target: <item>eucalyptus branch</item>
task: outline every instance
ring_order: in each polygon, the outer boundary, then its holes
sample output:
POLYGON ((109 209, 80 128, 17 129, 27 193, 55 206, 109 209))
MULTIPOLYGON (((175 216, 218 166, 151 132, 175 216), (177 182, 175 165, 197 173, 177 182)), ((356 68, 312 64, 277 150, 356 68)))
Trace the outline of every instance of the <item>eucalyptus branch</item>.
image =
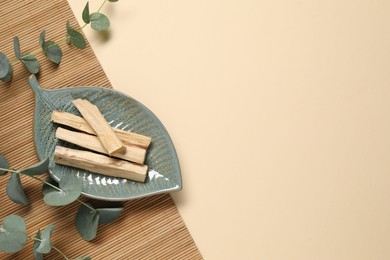
MULTIPOLYGON (((31 52, 21 56, 21 58, 26 58, 30 56, 34 56, 46 51, 55 46, 67 41, 71 37, 68 35, 56 41, 52 41, 54 42, 50 45, 44 48, 40 48, 35 50, 31 52)), ((81 32, 83 28, 84 28, 89 24, 87 23, 86 23, 83 25, 78 29, 75 31, 81 32)), ((102 4, 97 12, 98 14, 102 8, 105 4, 107 0, 105 0, 102 4)), ((10 61, 11 66, 12 65, 14 65, 14 63, 19 59, 15 58, 10 61)))
MULTIPOLYGON (((39 72, 40 68, 39 62, 35 56, 43 52, 48 60, 59 65, 62 59, 62 51, 59 45, 64 42, 74 45, 77 48, 84 49, 86 46, 86 42, 81 32, 88 24, 91 24, 91 28, 97 31, 107 30, 110 26, 110 22, 107 16, 102 13, 101 11, 107 1, 107 0, 104 0, 97 11, 93 13, 89 13, 89 3, 88 1, 82 13, 82 17, 85 24, 78 29, 72 29, 69 24, 69 22, 66 23, 66 36, 56 41, 45 41, 45 31, 42 31, 39 40, 40 48, 28 53, 21 54, 19 39, 16 35, 14 38, 14 47, 15 57, 9 60, 4 53, 0 52, 0 80, 6 82, 11 81, 13 76, 13 67, 18 60, 21 62, 30 73, 35 74, 39 72)), ((108 0, 110 2, 116 2, 119 0, 108 0)))
MULTIPOLYGON (((76 175, 66 174, 61 177, 58 184, 51 178, 44 180, 38 177, 48 171, 49 163, 49 159, 47 158, 31 166, 24 169, 18 170, 10 168, 5 158, 0 155, 0 176, 9 173, 10 177, 7 186, 6 191, 8 196, 13 202, 24 205, 29 204, 29 200, 24 192, 20 177, 22 175, 29 177, 43 184, 42 188, 43 198, 44 202, 51 206, 60 206, 67 205, 75 201, 79 202, 80 206, 76 215, 76 228, 83 239, 89 241, 96 237, 99 224, 107 224, 116 220, 120 215, 123 209, 122 207, 114 208, 95 208, 90 203, 82 201, 80 197, 82 189, 82 183, 76 175)), ((46 228, 41 235, 47 237, 52 230, 46 228)), ((6 251, 1 246, 1 233, 0 236, 0 251, 6 251)), ((35 238, 40 239, 39 232, 35 238)))
MULTIPOLYGON (((29 174, 22 171, 15 170, 11 169, 4 168, 0 168, 0 172, 1 171, 9 172, 17 174, 21 174, 28 177, 32 178, 54 189, 61 192, 64 192, 64 190, 50 183, 35 176, 29 174)), ((76 199, 77 201, 90 209, 91 211, 95 212, 98 210, 92 207, 88 204, 79 199, 76 199)))
MULTIPOLYGON (((39 229, 35 236, 27 236, 27 229, 25 221, 23 218, 17 215, 9 215, 3 220, 3 225, 0 229, 0 251, 8 253, 14 253, 19 251, 23 249, 26 244, 28 239, 32 240, 34 244, 33 247, 34 259, 44 259, 44 255, 50 253, 53 249, 57 251, 65 260, 70 260, 61 250, 56 247, 52 245, 51 236, 54 229, 54 225, 50 225, 45 228, 42 232, 39 229)), ((80 257, 75 260, 91 260, 91 257, 87 256, 88 257, 80 257)))
POLYGON ((10 172, 12 173, 21 174, 27 176, 36 180, 53 188, 53 189, 57 189, 58 191, 62 191, 61 189, 54 185, 52 185, 52 184, 37 177, 33 176, 30 175, 20 171, 16 170, 9 169, 5 168, 0 168, 0 171, 10 172))

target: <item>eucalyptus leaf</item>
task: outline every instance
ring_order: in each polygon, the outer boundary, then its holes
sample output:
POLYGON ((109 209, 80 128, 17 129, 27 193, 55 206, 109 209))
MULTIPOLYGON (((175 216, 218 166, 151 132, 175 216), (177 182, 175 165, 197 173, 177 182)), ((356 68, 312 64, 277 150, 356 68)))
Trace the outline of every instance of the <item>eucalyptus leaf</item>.
POLYGON ((19 251, 23 248, 26 243, 27 239, 26 232, 26 226, 23 218, 19 216, 15 215, 9 215, 3 220, 3 225, 0 229, 0 251, 8 253, 14 253, 19 251))
POLYGON ((27 53, 25 54, 23 54, 20 59, 23 64, 30 73, 35 74, 39 72, 40 68, 39 62, 38 61, 34 55, 27 53))
MULTIPOLYGON (((76 226, 79 233, 84 240, 89 241, 95 238, 96 237, 99 221, 99 211, 90 209, 90 208, 83 204, 81 204, 77 213, 76 218, 76 226)), ((91 208, 91 204, 87 203, 91 208)))
POLYGON ((14 50, 16 58, 20 59, 20 42, 18 37, 16 35, 14 38, 14 50))
POLYGON ((14 50, 16 58, 18 58, 23 64, 30 73, 34 74, 38 73, 40 68, 38 60, 36 59, 34 55, 28 53, 21 55, 20 52, 20 42, 18 37, 16 35, 14 38, 14 50))
POLYGON ((71 30, 70 25, 68 20, 66 23, 66 31, 67 29, 66 38, 66 43, 69 44, 70 44, 71 40, 71 36, 69 35, 68 31, 70 28, 71 30))
MULTIPOLYGON (((35 260, 44 260, 43 254, 40 254, 42 253, 37 252, 37 248, 38 248, 41 242, 37 240, 34 240, 33 251, 35 260)), ((41 233, 39 229, 38 231, 34 238, 41 240, 41 233)))
POLYGON ((68 44, 71 43, 77 48, 84 49, 86 46, 86 42, 82 34, 76 30, 72 29, 70 26, 70 24, 68 20, 66 24, 67 32, 66 40, 68 44))
POLYGON ((53 41, 47 41, 43 43, 42 48, 46 57, 51 61, 57 64, 60 64, 62 59, 62 51, 58 44, 53 41))
POLYGON ((59 65, 62 59, 62 51, 58 44, 53 41, 47 41, 45 40, 45 36, 46 32, 44 31, 42 31, 39 38, 39 43, 46 57, 51 61, 59 65))
POLYGON ((86 46, 86 42, 82 34, 79 32, 73 29, 68 29, 67 32, 70 37, 70 42, 77 48, 84 49, 86 46))
POLYGON ((81 182, 76 176, 72 175, 64 174, 66 175, 63 175, 59 183, 59 189, 61 190, 55 190, 48 192, 44 195, 44 200, 46 204, 53 206, 61 206, 69 204, 76 200, 80 196, 82 189, 82 184, 81 182))
POLYGON ((58 184, 54 179, 49 176, 46 179, 46 180, 42 187, 42 191, 43 195, 45 195, 50 192, 57 191, 59 191, 46 183, 48 183, 58 188, 59 188, 58 184))
POLYGON ((118 2, 118 0, 107 0, 110 2, 118 2))
POLYGON ((49 158, 46 158, 46 159, 39 162, 29 167, 22 170, 20 171, 23 173, 31 176, 40 175, 48 171, 49 163, 49 158))
POLYGON ((39 246, 36 250, 37 252, 42 254, 46 254, 50 252, 52 248, 51 237, 51 235, 54 229, 54 225, 50 225, 44 229, 41 235, 41 240, 39 246))
MULTIPOLYGON (((8 169, 9 166, 7 160, 3 157, 5 156, 0 155, 0 168, 7 169, 8 169)), ((1 170, 0 171, 0 175, 4 174, 5 173, 9 171, 1 170)))
POLYGON ((29 200, 25 194, 21 183, 20 176, 18 173, 12 172, 6 188, 6 191, 9 198, 14 202, 20 204, 25 205, 29 204, 29 200))
POLYGON ((107 30, 110 26, 110 22, 108 18, 108 17, 101 13, 93 13, 90 15, 91 27, 95 30, 100 31, 107 30))
POLYGON ((45 41, 46 30, 45 32, 45 30, 40 33, 39 42, 39 44, 42 48, 42 46, 45 41))
POLYGON ((12 66, 9 61, 7 57, 4 53, 0 52, 0 80, 7 82, 8 81, 12 78, 12 66))
POLYGON ((117 219, 118 219, 120 215, 123 210, 123 207, 119 207, 121 208, 101 208, 97 209, 99 212, 100 217, 99 218, 99 224, 108 224, 113 222, 117 219))
POLYGON ((0 52, 0 78, 4 78, 9 72, 10 68, 9 60, 8 59, 4 53, 0 52))
POLYGON ((89 6, 89 2, 87 2, 85 7, 82 13, 82 18, 85 23, 88 24, 90 23, 90 15, 89 6))
POLYGON ((86 257, 80 257, 73 260, 89 260, 93 259, 89 256, 84 256, 86 257))
POLYGON ((69 44, 71 43, 71 38, 68 32, 67 31, 66 38, 66 43, 69 44))
POLYGON ((0 78, 0 80, 4 82, 8 82, 11 81, 11 80, 13 76, 13 68, 11 64, 10 63, 10 68, 9 72, 4 78, 0 78))

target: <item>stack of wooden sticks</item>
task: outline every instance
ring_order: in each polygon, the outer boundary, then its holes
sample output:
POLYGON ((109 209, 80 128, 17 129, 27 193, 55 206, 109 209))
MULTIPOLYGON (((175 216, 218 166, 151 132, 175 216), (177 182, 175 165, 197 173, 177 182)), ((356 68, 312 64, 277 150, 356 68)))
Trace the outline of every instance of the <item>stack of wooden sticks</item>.
POLYGON ((81 117, 65 112, 57 111, 53 111, 51 121, 58 124, 67 126, 79 131, 72 131, 58 126, 56 133, 56 138, 79 146, 92 151, 86 151, 57 146, 55 150, 54 157, 55 162, 59 164, 80 168, 85 170, 111 176, 125 178, 141 182, 145 182, 148 170, 148 166, 144 164, 147 151, 152 139, 149 137, 113 128, 110 126, 96 106, 86 100, 78 99, 72 102, 77 108, 83 117, 81 117))

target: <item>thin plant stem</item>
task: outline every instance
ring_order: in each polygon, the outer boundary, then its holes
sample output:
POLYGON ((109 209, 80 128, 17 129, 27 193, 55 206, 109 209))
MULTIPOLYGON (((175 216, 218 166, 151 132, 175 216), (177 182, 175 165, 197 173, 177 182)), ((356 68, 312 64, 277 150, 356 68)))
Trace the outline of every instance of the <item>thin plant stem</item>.
POLYGON ((29 175, 24 173, 20 171, 8 169, 2 168, 0 168, 0 170, 1 170, 14 173, 21 174, 32 178, 36 180, 41 182, 42 183, 46 184, 60 191, 61 191, 61 189, 41 179, 34 176, 29 175))
MULTIPOLYGON (((64 259, 69 260, 69 258, 60 250, 56 247, 52 245, 53 250, 54 249, 61 254, 64 258, 64 259)), ((29 238, 34 241, 44 242, 43 241, 43 240, 33 237, 30 236, 29 238)))
POLYGON ((87 204, 87 203, 84 202, 79 199, 77 199, 78 202, 84 205, 90 209, 94 212, 97 210, 95 209, 87 204))
POLYGON ((63 191, 61 189, 52 184, 41 179, 37 177, 26 174, 20 171, 8 169, 2 168, 0 168, 0 170, 1 170, 14 173, 21 174, 32 178, 53 188, 59 191, 63 191))
POLYGON ((19 171, 15 170, 8 169, 4 168, 0 168, 1 171, 11 172, 15 173, 19 173, 19 171))
POLYGON ((20 172, 18 173, 32 178, 36 180, 41 182, 42 183, 47 185, 59 191, 62 191, 62 189, 61 189, 58 187, 57 187, 54 185, 41 179, 37 177, 26 174, 22 172, 20 172))
POLYGON ((58 252, 67 260, 69 260, 69 258, 60 250, 56 247, 54 246, 51 247, 56 250, 58 252))
POLYGON ((99 8, 97 12, 98 13, 99 13, 105 4, 107 0, 104 0, 104 1, 99 8))

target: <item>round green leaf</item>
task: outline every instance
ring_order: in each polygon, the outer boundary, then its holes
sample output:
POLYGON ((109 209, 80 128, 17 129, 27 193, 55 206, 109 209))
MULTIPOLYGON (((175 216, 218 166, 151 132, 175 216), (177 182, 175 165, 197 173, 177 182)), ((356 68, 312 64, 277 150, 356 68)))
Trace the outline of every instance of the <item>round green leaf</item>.
POLYGON ((34 74, 38 73, 40 68, 38 60, 36 59, 34 55, 30 54, 26 53, 28 54, 23 54, 21 58, 20 59, 23 64, 30 73, 34 74))
POLYGON ((110 2, 118 2, 118 0, 107 0, 110 2))
MULTIPOLYGON (((0 168, 8 169, 9 166, 7 161, 1 154, 0 156, 0 168)), ((2 170, 0 170, 0 175, 1 175, 7 172, 8 171, 2 170)))
POLYGON ((10 69, 8 73, 4 78, 0 78, 0 80, 4 82, 8 82, 11 81, 11 80, 13 76, 13 69, 11 63, 9 69, 10 67, 10 69))
POLYGON ((8 253, 12 253, 20 251, 26 243, 27 238, 26 235, 26 226, 24 220, 20 216, 14 215, 9 215, 4 219, 2 228, 0 228, 0 251, 8 253))
POLYGON ((93 259, 89 256, 85 256, 87 257, 80 257, 73 260, 89 260, 93 259))
POLYGON ((89 2, 87 2, 85 7, 82 13, 82 18, 85 23, 88 24, 90 23, 89 2))
POLYGON ((11 71, 12 66, 11 65, 7 57, 4 53, 0 52, 0 79, 3 79, 7 77, 7 76, 11 71))
POLYGON ((69 204, 76 200, 77 200, 81 193, 82 189, 82 184, 78 178, 76 176, 72 175, 64 175, 61 179, 59 183, 59 188, 62 190, 55 190, 47 192, 44 196, 44 200, 46 204, 53 206, 61 206, 69 204))
POLYGON ((101 208, 97 209, 99 212, 100 217, 99 218, 99 224, 108 224, 114 222, 120 215, 123 210, 123 207, 119 208, 101 208))
POLYGON ((51 237, 51 235, 54 229, 54 225, 51 225, 44 229, 41 235, 41 241, 39 241, 40 243, 37 249, 36 250, 37 252, 42 254, 46 254, 50 252, 52 248, 51 237))
POLYGON ((29 167, 22 170, 20 171, 23 173, 31 176, 40 175, 48 171, 49 162, 49 158, 46 158, 46 159, 39 162, 29 167))
POLYGON ((43 43, 42 48, 46 57, 51 61, 59 65, 62 59, 62 51, 58 44, 52 41, 48 41, 43 43))
POLYGON ((14 202, 20 204, 25 205, 29 204, 29 200, 25 194, 21 183, 20 176, 18 173, 12 172, 8 183, 6 189, 7 194, 10 199, 14 202))
MULTIPOLYGON (((36 240, 34 240, 33 251, 35 260, 44 260, 43 254, 39 253, 36 251, 39 246, 41 242, 36 240)), ((41 238, 41 233, 39 229, 37 233, 35 236, 35 238, 40 240, 41 238)))
POLYGON ((108 17, 101 13, 92 13, 90 16, 91 26, 93 29, 99 31, 106 30, 109 28, 110 24, 108 17))
MULTIPOLYGON (((95 238, 96 237, 99 221, 99 211, 95 210, 92 210, 88 207, 83 204, 81 204, 77 213, 76 218, 76 226, 79 233, 84 240, 89 241, 95 238)), ((88 205, 92 207, 91 205, 87 203, 88 205)))

